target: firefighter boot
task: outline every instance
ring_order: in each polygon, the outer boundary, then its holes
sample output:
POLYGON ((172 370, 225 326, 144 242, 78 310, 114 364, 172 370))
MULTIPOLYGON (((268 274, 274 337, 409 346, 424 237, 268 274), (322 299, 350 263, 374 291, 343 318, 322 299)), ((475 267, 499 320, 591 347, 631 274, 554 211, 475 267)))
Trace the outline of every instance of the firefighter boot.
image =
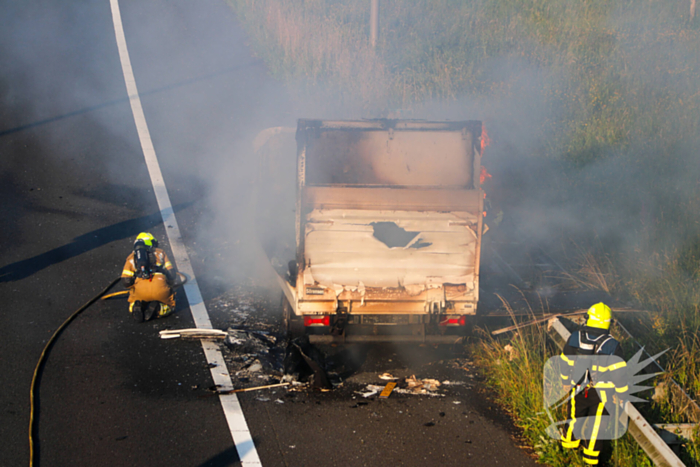
POLYGON ((129 310, 133 318, 136 322, 140 323, 144 321, 144 316, 143 303, 140 301, 135 301, 130 304, 129 310))
POLYGON ((147 321, 151 320, 156 314, 159 311, 160 307, 160 303, 156 301, 151 301, 153 302, 149 302, 143 307, 144 311, 144 320, 147 321))

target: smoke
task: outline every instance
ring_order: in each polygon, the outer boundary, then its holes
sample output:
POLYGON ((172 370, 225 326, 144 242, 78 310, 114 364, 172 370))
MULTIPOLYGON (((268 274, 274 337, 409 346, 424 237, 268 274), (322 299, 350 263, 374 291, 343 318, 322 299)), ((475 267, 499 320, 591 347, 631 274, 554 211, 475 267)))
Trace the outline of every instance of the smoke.
MULTIPOLYGON (((259 251, 251 247, 262 233, 255 229, 254 193, 280 194, 284 204, 293 198, 295 143, 288 133, 279 151, 285 167, 280 180, 260 176, 267 168, 252 144, 257 134, 269 127, 295 127, 297 118, 354 118, 391 117, 442 120, 483 119, 494 143, 487 148, 482 162, 494 176, 487 189, 493 204, 504 211, 504 223, 519 238, 546 244, 568 238, 597 236, 620 251, 652 251, 684 244, 698 224, 697 89, 698 58, 691 39, 698 33, 670 7, 626 5, 610 12, 594 38, 598 47, 608 47, 608 59, 591 64, 578 63, 585 57, 551 43, 517 40, 520 18, 508 9, 502 11, 485 2, 478 14, 493 20, 493 36, 503 35, 501 54, 492 51, 476 60, 485 26, 474 17, 451 28, 436 31, 445 4, 382 2, 380 50, 372 53, 363 42, 364 29, 358 29, 336 44, 334 55, 328 55, 302 25, 294 23, 286 31, 302 50, 314 48, 313 75, 297 75, 284 83, 277 78, 285 73, 251 32, 257 25, 247 22, 247 35, 228 4, 178 0, 163 8, 147 2, 122 4, 122 13, 136 78, 150 130, 174 204, 194 201, 184 227, 196 258, 222 284, 255 276, 267 282, 269 275, 261 270, 259 251), (437 62, 445 71, 446 92, 432 92, 426 70, 437 62), (589 77, 600 79, 599 94, 580 91, 589 77), (595 98, 621 112, 609 114, 587 101, 595 98), (322 59, 330 56, 339 65, 324 76, 322 59), (339 90, 344 78, 355 84, 339 90), (580 74, 599 65, 600 73, 580 74), (588 115, 577 123, 572 116, 577 113, 588 115), (598 131, 586 133, 586 124, 598 131)), ((151 196, 124 91, 107 2, 88 2, 59 7, 46 2, 32 11, 10 1, 0 27, 0 52, 6 69, 1 83, 3 131, 19 135, 33 124, 55 129, 48 140, 29 142, 56 163, 78 164, 89 176, 108 170, 113 186, 99 195, 135 209, 151 196), (104 138, 87 147, 70 136, 72 131, 92 132, 104 138), (132 178, 125 178, 125 166, 133 165, 132 178)), ((339 25, 365 20, 352 3, 326 2, 334 17, 321 32, 330 42, 339 25)), ((262 232, 283 231, 289 212, 270 217, 262 232)), ((3 169, 22 161, 3 160, 3 169)), ((96 189, 86 189, 82 196, 96 195, 96 189)))
POLYGON ((591 72, 591 65, 557 63, 559 51, 541 52, 554 58, 549 65, 506 56, 488 61, 484 66, 494 83, 509 83, 502 93, 465 95, 451 101, 434 101, 412 111, 412 116, 439 119, 483 119, 494 143, 485 152, 483 163, 494 176, 486 188, 495 205, 505 212, 505 218, 516 238, 552 247, 570 241, 591 243, 593 239, 624 262, 638 262, 657 254, 680 254, 697 239, 700 201, 699 168, 698 159, 700 116, 695 79, 700 63, 693 38, 698 34, 676 9, 656 6, 627 6, 610 11, 599 37, 586 40, 606 41, 609 51, 591 72))
MULTIPOLYGON (((358 43, 355 51, 347 56, 320 47, 340 25, 358 21, 358 5, 329 2, 304 5, 308 22, 327 15, 327 23, 315 37, 315 28, 303 28, 298 18, 285 22, 263 23, 271 34, 284 34, 294 47, 274 49, 279 54, 302 58, 305 51, 312 57, 298 69, 309 70, 310 79, 290 80, 285 89, 289 96, 291 127, 296 117, 338 119, 368 117, 413 118, 435 120, 483 119, 493 141, 482 161, 493 177, 486 187, 493 209, 504 210, 503 229, 514 239, 546 246, 549 250, 570 244, 599 245, 624 263, 633 264, 660 253, 674 254, 696 238, 700 205, 698 151, 699 108, 695 81, 700 65, 695 47, 697 31, 677 6, 620 4, 610 7, 600 3, 589 9, 577 4, 556 4, 541 13, 542 23, 528 23, 528 11, 485 2, 466 20, 440 17, 442 13, 459 11, 439 1, 434 3, 382 1, 380 50, 373 56, 353 29, 349 36, 358 43), (331 52, 335 58, 323 79, 324 59, 331 52), (356 70, 355 79, 346 80, 348 68, 356 70), (595 28, 583 27, 592 18, 595 28), (431 65, 439 72, 430 78, 431 65)), ((267 58, 268 65, 277 66, 274 58, 267 58)), ((264 51, 264 43, 253 41, 264 51)))

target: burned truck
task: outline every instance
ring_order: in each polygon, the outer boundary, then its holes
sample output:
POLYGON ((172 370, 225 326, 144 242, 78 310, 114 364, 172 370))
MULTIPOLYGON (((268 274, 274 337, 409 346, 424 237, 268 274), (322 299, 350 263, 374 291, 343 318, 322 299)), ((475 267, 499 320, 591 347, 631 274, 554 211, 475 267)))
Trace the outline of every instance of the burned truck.
MULTIPOLYGON (((480 121, 435 122, 380 119, 356 121, 299 120, 296 132, 296 196, 294 208, 286 210, 289 224, 294 214, 295 251, 279 281, 284 293, 283 305, 285 325, 291 333, 307 333, 312 342, 360 342, 392 340, 441 343, 454 342, 471 315, 475 315, 479 296, 479 269, 483 219, 484 194, 480 186, 482 125, 480 121)), ((278 254, 272 261, 282 265, 278 254)))

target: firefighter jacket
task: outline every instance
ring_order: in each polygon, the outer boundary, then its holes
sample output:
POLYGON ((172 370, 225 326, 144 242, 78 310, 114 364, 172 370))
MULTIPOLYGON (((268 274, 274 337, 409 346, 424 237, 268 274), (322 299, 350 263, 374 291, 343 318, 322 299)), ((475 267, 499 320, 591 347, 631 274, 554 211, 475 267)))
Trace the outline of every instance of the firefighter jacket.
MULTIPOLYGON (((166 276, 168 284, 173 284, 175 277, 175 271, 172 264, 167 255, 161 248, 153 248, 149 254, 151 271, 153 275, 161 274, 166 276)), ((134 285, 137 271, 133 251, 128 257, 124 266, 123 271, 121 276, 124 286, 128 288, 134 285)))
POLYGON ((560 356, 560 367, 562 384, 580 387, 593 388, 601 390, 610 389, 621 395, 627 392, 626 364, 620 344, 605 330, 585 326, 571 335, 560 356))

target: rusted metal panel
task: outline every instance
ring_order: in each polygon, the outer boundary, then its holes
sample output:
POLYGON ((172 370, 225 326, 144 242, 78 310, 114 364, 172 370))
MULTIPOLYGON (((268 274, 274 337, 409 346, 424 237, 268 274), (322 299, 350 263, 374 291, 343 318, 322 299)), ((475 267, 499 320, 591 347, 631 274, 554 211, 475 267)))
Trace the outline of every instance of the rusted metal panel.
POLYGON ((386 132, 346 131, 330 131, 321 133, 306 144, 306 186, 338 185, 437 187, 473 187, 473 148, 471 134, 466 139, 459 132, 429 131, 395 131, 391 129, 386 132))
POLYGON ((481 137, 482 126, 481 121, 472 120, 470 121, 458 121, 432 122, 416 120, 400 120, 384 119, 362 120, 350 121, 352 120, 327 120, 299 119, 297 129, 297 140, 300 135, 317 133, 326 130, 351 130, 374 131, 386 131, 390 129, 401 131, 409 130, 412 131, 452 131, 461 132, 465 129, 477 138, 481 137))
POLYGON ((466 301, 471 297, 472 287, 468 288, 466 284, 455 285, 451 284, 446 284, 430 289, 423 287, 357 287, 343 286, 339 289, 321 287, 317 285, 304 285, 299 294, 307 301, 351 301, 359 303, 363 300, 372 301, 389 301, 422 302, 426 300, 429 291, 436 291, 448 301, 466 301))
POLYGON ((405 188, 332 186, 332 187, 309 187, 304 188, 302 195, 302 202, 308 212, 314 209, 355 209, 429 211, 466 211, 473 214, 480 214, 483 203, 483 192, 479 190, 453 189, 428 189, 424 188, 412 189, 405 188))
MULTIPOLYGON (((392 314, 425 315, 430 313, 430 309, 426 306, 426 302, 414 301, 385 300, 381 301, 356 301, 338 302, 331 300, 310 300, 300 299, 297 304, 298 314, 334 314, 340 305, 354 315, 373 314, 392 314)), ((462 302, 451 302, 452 308, 440 313, 447 314, 461 315, 474 314, 475 310, 475 303, 471 301, 464 301, 462 302)))

